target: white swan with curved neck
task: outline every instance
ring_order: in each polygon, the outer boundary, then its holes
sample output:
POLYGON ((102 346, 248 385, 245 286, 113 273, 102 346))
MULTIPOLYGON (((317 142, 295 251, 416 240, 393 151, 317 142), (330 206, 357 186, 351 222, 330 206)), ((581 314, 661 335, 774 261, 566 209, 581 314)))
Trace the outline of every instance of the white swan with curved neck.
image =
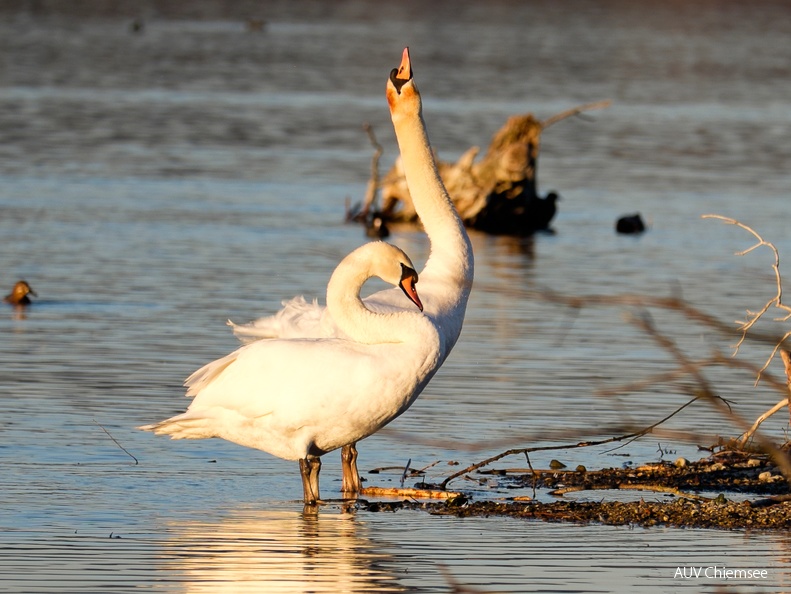
MULTIPOLYGON (((409 50, 405 47, 399 68, 392 70, 386 86, 386 95, 407 181, 415 208, 430 242, 430 255, 420 275, 424 312, 437 327, 440 339, 439 363, 443 363, 456 343, 461 331, 473 279, 473 251, 467 232, 441 180, 433 155, 422 113, 422 100, 414 81, 409 50)), ((247 342, 265 338, 302 337, 306 338, 343 336, 343 329, 335 321, 332 313, 314 301, 310 303, 300 296, 283 302, 283 309, 275 314, 244 325, 229 323, 238 337, 247 342)), ((400 292, 394 289, 388 289, 374 294, 365 299, 366 307, 379 312, 396 311, 408 306, 400 292)), ((343 491, 352 493, 359 492, 360 482, 357 472, 355 443, 343 449, 343 491)))
POLYGON ((423 307, 414 285, 419 278, 410 259, 398 248, 380 241, 364 245, 345 257, 333 273, 327 288, 327 309, 348 338, 280 339, 257 341, 202 367, 186 380, 187 396, 195 397, 185 413, 141 428, 179 440, 218 437, 244 446, 259 449, 288 460, 300 460, 305 504, 316 502, 320 497, 318 479, 321 455, 371 435, 405 411, 417 397, 440 364, 440 335, 432 320, 415 309, 423 307), (374 275, 401 288, 413 304, 412 309, 384 314, 369 311, 358 296, 363 283, 374 275))

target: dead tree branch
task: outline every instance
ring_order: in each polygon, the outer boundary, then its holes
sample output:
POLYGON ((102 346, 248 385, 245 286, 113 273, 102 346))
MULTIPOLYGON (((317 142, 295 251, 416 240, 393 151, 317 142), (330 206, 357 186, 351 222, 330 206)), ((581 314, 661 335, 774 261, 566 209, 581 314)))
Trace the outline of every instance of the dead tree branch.
MULTIPOLYGON (((571 108, 541 121, 529 113, 511 116, 500 129, 495 132, 485 153, 478 159, 480 149, 473 145, 454 163, 442 161, 435 157, 441 178, 465 225, 491 234, 521 236, 551 229, 550 224, 556 213, 559 196, 554 190, 539 197, 537 185, 537 166, 543 130, 560 121, 587 111, 606 108, 611 102, 606 100, 571 108)), ((400 160, 383 176, 381 184, 381 210, 386 222, 417 223, 418 219, 400 160)))
MULTIPOLYGON (((697 383, 699 396, 709 402, 722 414, 729 419, 744 432, 749 432, 752 426, 745 420, 731 409, 724 400, 715 394, 700 368, 692 364, 678 347, 675 342, 662 334, 645 318, 641 319, 636 317, 631 320, 641 328, 661 346, 675 358, 681 368, 687 370, 697 383)), ((770 441, 755 431, 753 436, 764 451, 768 453, 775 463, 782 471, 787 480, 791 483, 791 460, 770 441)))
POLYGON ((560 121, 583 113, 584 112, 599 109, 607 108, 612 104, 612 100, 602 100, 600 101, 581 105, 559 113, 552 116, 541 122, 542 129, 545 129, 554 124, 560 121))
POLYGON ((367 217, 368 213, 375 203, 380 182, 379 179, 379 162, 383 149, 376 139, 373 129, 370 123, 365 123, 363 127, 367 134, 374 149, 371 164, 371 175, 367 185, 364 199, 360 215, 367 217))
MULTIPOLYGON (((746 250, 735 253, 739 256, 745 255, 762 246, 769 248, 775 257, 772 266, 776 283, 776 294, 758 312, 747 311, 748 316, 746 320, 738 322, 742 333, 741 338, 735 347, 735 355, 746 339, 749 331, 767 311, 774 307, 787 313, 784 317, 775 319, 778 321, 788 321, 791 317, 791 306, 785 305, 782 301, 782 281, 779 266, 779 252, 773 244, 764 240, 760 234, 750 227, 735 219, 714 214, 708 214, 701 217, 705 219, 716 219, 743 229, 752 234, 758 242, 746 250)), ((778 341, 756 379, 756 384, 760 381, 762 372, 766 370, 780 349, 784 346, 784 342, 791 336, 790 330, 778 341)))
POLYGON ((510 449, 472 465, 449 476, 440 483, 440 488, 445 491, 448 483, 455 479, 510 455, 521 454, 527 455, 532 452, 562 450, 596 446, 617 442, 636 439, 650 433, 656 428, 695 402, 699 397, 695 397, 684 404, 662 419, 638 431, 625 435, 617 436, 595 441, 586 441, 570 444, 551 446, 541 446, 510 449))

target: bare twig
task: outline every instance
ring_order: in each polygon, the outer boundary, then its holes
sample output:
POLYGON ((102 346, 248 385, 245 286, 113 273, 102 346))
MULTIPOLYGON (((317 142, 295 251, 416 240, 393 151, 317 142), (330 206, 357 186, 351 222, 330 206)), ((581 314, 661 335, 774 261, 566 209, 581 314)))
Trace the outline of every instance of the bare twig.
POLYGON ((791 352, 785 348, 781 350, 781 357, 784 364, 787 381, 787 388, 789 395, 788 402, 789 400, 789 413, 791 416, 791 352))
POLYGON ((528 455, 530 452, 542 451, 561 450, 595 446, 631 439, 632 441, 637 438, 650 433, 658 426, 668 420, 698 399, 697 397, 687 402, 659 421, 636 432, 625 435, 617 436, 595 441, 585 441, 574 444, 570 444, 551 446, 540 446, 525 448, 519 448, 511 449, 481 461, 451 475, 443 480, 440 484, 441 489, 445 489, 450 481, 484 466, 508 456, 516 454, 523 454, 527 457, 528 465, 532 468, 528 455))
MULTIPOLYGON (((786 312, 785 316, 775 321, 786 321, 791 319, 791 307, 782 303, 782 281, 779 266, 779 252, 773 244, 764 240, 762 236, 750 227, 735 219, 715 214, 708 214, 701 217, 705 219, 716 219, 743 229, 752 234, 758 242, 752 246, 736 254, 742 256, 751 252, 762 246, 769 248, 774 256, 774 262, 772 266, 776 282, 776 294, 757 312, 747 310, 748 319, 739 322, 742 335, 735 347, 735 355, 747 337, 747 333, 770 308, 774 307, 786 312)), ((791 335, 791 331, 785 333, 775 346, 756 379, 756 383, 760 382, 762 372, 766 370, 778 351, 783 347, 784 343, 791 335)))
MULTIPOLYGON (((751 425, 739 415, 733 412, 729 405, 721 398, 714 393, 709 383, 699 368, 690 362, 673 341, 660 333, 653 326, 644 316, 643 318, 632 318, 633 323, 639 326, 661 346, 674 356, 681 368, 688 370, 692 377, 696 380, 699 396, 706 400, 744 432, 750 431, 751 425)), ((771 442, 755 431, 754 437, 762 449, 769 454, 775 463, 780 468, 787 480, 791 483, 791 460, 771 442)))
POLYGON ((743 447, 747 444, 750 439, 764 421, 781 409, 787 407, 790 399, 786 398, 775 405, 766 412, 759 416, 751 427, 744 433, 740 442, 740 446, 743 447))
MULTIPOLYGON (((691 305, 679 297, 662 297, 628 293, 617 295, 594 294, 579 296, 569 296, 558 293, 550 289, 543 289, 535 292, 527 292, 527 296, 535 296, 553 303, 561 303, 576 311, 593 306, 613 306, 617 305, 647 308, 655 308, 676 311, 690 320, 699 322, 724 334, 731 335, 736 332, 731 323, 726 323, 696 307, 691 305)), ((775 340, 776 336, 766 336, 767 340, 775 340)))
POLYGON ((781 350, 781 358, 784 364, 785 371, 787 379, 787 386, 791 391, 791 352, 785 349, 781 350))
POLYGON ((379 160, 383 152, 383 148, 378 142, 376 138, 372 127, 369 123, 365 123, 363 129, 365 130, 374 149, 371 164, 371 174, 367 186, 362 208, 360 213, 363 218, 367 217, 369 211, 375 203, 377 192, 379 185, 379 160))
POLYGON ((438 460, 418 470, 413 470, 413 475, 421 475, 425 474, 426 471, 439 463, 440 461, 438 460))
POLYGON ((107 429, 100 424, 93 418, 93 422, 104 431, 117 446, 128 455, 135 461, 135 465, 138 465, 139 463, 138 459, 133 455, 125 448, 111 435, 107 429))
MULTIPOLYGON (((442 489, 452 480, 510 455, 540 451, 567 449, 600 445, 628 440, 627 444, 636 439, 651 432, 657 427, 697 400, 704 399, 745 431, 750 431, 750 423, 734 413, 726 401, 714 393, 713 389, 703 374, 703 369, 715 365, 742 368, 752 372, 756 371, 755 366, 728 358, 718 353, 701 361, 691 361, 672 340, 658 332, 647 316, 633 317, 629 320, 650 336, 664 349, 670 352, 679 363, 678 368, 668 373, 634 384, 601 392, 610 395, 638 387, 645 387, 661 380, 677 379, 684 376, 691 376, 696 384, 695 397, 659 421, 641 430, 629 434, 596 441, 589 441, 566 445, 511 449, 472 465, 446 478, 441 484, 442 489)), ((590 301, 610 304, 615 303, 646 304, 679 310, 689 317, 703 322, 725 332, 732 332, 733 328, 673 297, 667 299, 636 296, 623 296, 613 299, 602 296, 590 301)), ((786 456, 765 439, 761 438, 760 444, 783 470, 787 476, 791 476, 791 466, 786 456)), ((565 298, 552 293, 553 301, 564 301, 573 307, 580 308, 590 303, 588 298, 565 298)), ((765 374, 764 381, 776 388, 785 386, 769 374, 765 374)))
MULTIPOLYGON (((710 357, 695 361, 688 361, 686 367, 679 367, 663 373, 650 376, 635 382, 598 390, 597 394, 603 396, 613 396, 625 393, 638 391, 654 385, 672 382, 688 375, 691 369, 701 369, 718 366, 744 370, 754 375, 760 370, 755 365, 728 357, 715 349, 710 357)), ((771 373, 763 372, 763 383, 779 391, 784 391, 784 384, 771 373)))
POLYGON ((589 111, 597 109, 603 109, 608 107, 612 104, 612 100, 603 100, 582 105, 569 109, 554 115, 541 122, 542 129, 545 129, 554 124, 564 119, 578 115, 586 111, 589 111))

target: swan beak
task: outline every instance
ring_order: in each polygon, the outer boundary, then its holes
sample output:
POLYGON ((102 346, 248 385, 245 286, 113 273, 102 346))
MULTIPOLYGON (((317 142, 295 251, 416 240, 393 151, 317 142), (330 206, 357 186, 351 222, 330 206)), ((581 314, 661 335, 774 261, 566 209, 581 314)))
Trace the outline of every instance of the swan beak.
MULTIPOLYGON (((402 87, 412 79, 412 71, 408 48, 407 46, 404 50, 401 63, 398 69, 393 69, 390 74, 390 82, 395 90, 396 94, 400 94, 402 87)), ((391 96, 388 92, 388 100, 391 105, 391 110, 393 106, 391 96)))
POLYGON ((403 266, 403 271, 401 280, 399 285, 408 298, 418 307, 421 312, 423 311, 423 306, 415 287, 418 280, 418 275, 413 269, 403 266))
POLYGON ((411 79, 413 75, 411 66, 411 62, 409 52, 409 48, 405 47, 403 51, 401 64, 400 65, 395 76, 395 78, 407 81, 411 79))

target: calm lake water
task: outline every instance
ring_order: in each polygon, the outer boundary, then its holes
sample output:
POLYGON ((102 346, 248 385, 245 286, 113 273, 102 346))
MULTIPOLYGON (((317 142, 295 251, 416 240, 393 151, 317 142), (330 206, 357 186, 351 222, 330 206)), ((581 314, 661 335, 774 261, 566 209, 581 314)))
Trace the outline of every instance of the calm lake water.
MULTIPOLYGON (((372 513, 332 503, 303 518, 297 465, 221 441, 173 442, 134 429, 185 409, 182 382, 193 370, 237 347, 225 320, 246 321, 277 309, 281 299, 299 294, 322 297, 330 273, 341 257, 366 240, 360 228, 343 224, 344 202, 362 199, 372 151, 361 125, 370 122, 384 147, 383 168, 391 165, 397 153, 384 95, 385 79, 409 44, 433 145, 443 159, 454 159, 472 145, 484 146, 509 115, 530 112, 542 119, 579 104, 611 98, 612 107, 559 123, 545 130, 538 174, 542 193, 554 188, 562 195, 554 234, 518 239, 473 234, 477 274, 462 338, 448 361, 412 409, 385 431, 360 443, 360 466, 368 485, 396 486, 401 472, 367 473, 378 467, 426 467, 430 482, 506 449, 603 439, 654 423, 688 400, 695 384, 686 377, 606 397, 598 393, 675 369, 673 357, 624 317, 643 310, 612 306, 571 310, 539 296, 546 288, 568 295, 679 295, 728 323, 762 307, 775 293, 771 252, 763 248, 741 257, 733 254, 755 244, 749 232, 700 217, 712 212, 741 220, 779 248, 782 274, 790 278, 789 193, 791 186, 791 6, 778 2, 593 2, 381 3, 362 1, 337 3, 268 3, 219 8, 210 3, 137 3, 126 11, 83 2, 87 14, 45 3, 0 3, 0 289, 25 277, 41 296, 23 315, 7 306, 0 316, 0 592, 162 592, 451 592, 455 583, 486 592, 714 591, 724 585, 742 592, 791 590, 791 538, 786 534, 561 525, 490 518, 458 520, 418 512, 372 513), (678 566, 768 569, 767 580, 673 579, 678 566), (651 227, 639 238, 615 235, 615 218, 639 210, 651 227), (246 17, 266 18, 263 31, 247 31, 246 17)), ((701 455, 696 448, 741 431, 702 402, 663 425, 686 436, 650 436, 613 452, 610 447, 561 450, 531 457, 532 466, 546 468, 552 458, 593 468, 701 455)), ((739 415, 752 420, 780 398, 748 373, 715 367, 706 376, 739 415)), ((692 358, 731 352, 734 340, 671 312, 649 311, 657 327, 692 358)), ((480 499, 527 494, 475 474, 450 484, 480 499)), ((419 230, 403 229, 390 236, 419 263, 427 257, 427 241, 419 230)), ((324 458, 322 493, 337 498, 340 484, 339 455, 324 458)), ((772 346, 748 343, 738 360, 763 365, 772 346)), ((766 435, 781 441, 789 420, 782 412, 766 424, 766 435)), ((500 467, 526 465, 519 456, 499 462, 500 467)), ((773 361, 769 371, 782 378, 782 365, 773 361)), ((767 322, 761 328, 781 332, 782 324, 767 322)))

